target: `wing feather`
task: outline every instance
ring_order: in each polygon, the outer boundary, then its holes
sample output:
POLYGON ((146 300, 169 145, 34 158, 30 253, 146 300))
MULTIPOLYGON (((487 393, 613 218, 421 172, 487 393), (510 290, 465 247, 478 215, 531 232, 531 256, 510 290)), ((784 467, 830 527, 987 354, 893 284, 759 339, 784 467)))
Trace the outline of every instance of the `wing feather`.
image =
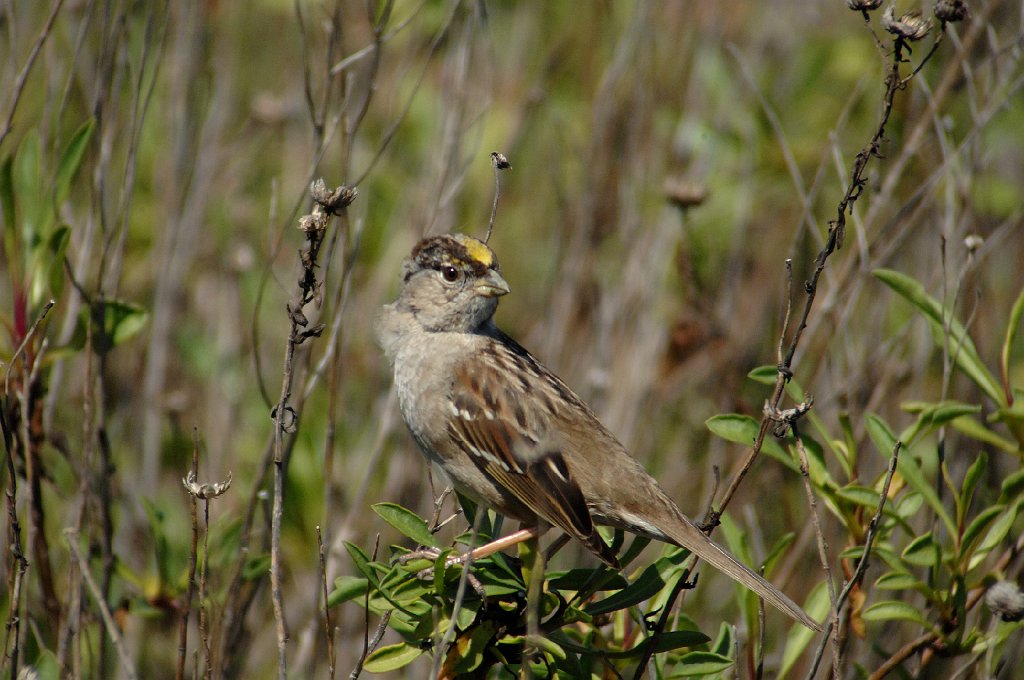
POLYGON ((449 433, 483 473, 532 510, 536 515, 580 541, 607 563, 616 564, 614 554, 602 540, 597 532, 584 496, 565 462, 556 432, 551 431, 552 414, 544 404, 553 405, 559 399, 557 394, 548 399, 532 400, 530 389, 553 389, 538 372, 539 365, 519 347, 509 348, 496 341, 488 350, 465 361, 456 369, 451 396, 455 415, 450 422, 449 433), (504 378, 511 370, 520 374, 524 371, 535 374, 539 381, 510 381, 504 378))

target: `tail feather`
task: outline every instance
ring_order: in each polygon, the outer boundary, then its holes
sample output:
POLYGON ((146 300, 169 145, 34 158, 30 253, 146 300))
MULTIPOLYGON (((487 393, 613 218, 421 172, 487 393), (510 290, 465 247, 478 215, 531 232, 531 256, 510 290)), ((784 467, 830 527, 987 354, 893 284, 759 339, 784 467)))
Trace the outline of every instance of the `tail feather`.
POLYGON ((703 560, 749 589, 774 607, 811 629, 820 632, 823 628, 815 621, 797 604, 773 585, 741 563, 701 531, 684 516, 671 527, 661 527, 672 541, 689 550, 703 560))

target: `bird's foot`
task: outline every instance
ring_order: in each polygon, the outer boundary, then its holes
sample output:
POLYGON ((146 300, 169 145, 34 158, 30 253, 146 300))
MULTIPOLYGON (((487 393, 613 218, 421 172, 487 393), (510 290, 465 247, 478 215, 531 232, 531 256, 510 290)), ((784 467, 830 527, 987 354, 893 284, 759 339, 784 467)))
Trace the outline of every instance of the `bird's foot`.
MULTIPOLYGON (((401 555, 398 559, 399 563, 404 564, 417 559, 424 559, 436 563, 443 551, 437 548, 426 547, 401 555)), ((468 559, 472 555, 472 551, 458 555, 454 555, 444 560, 445 569, 458 564, 465 565, 468 559)), ((482 599, 486 597, 482 583, 468 570, 466 574, 467 582, 482 599)), ((435 565, 421 570, 416 573, 416 578, 422 580, 433 580, 435 571, 435 565)))

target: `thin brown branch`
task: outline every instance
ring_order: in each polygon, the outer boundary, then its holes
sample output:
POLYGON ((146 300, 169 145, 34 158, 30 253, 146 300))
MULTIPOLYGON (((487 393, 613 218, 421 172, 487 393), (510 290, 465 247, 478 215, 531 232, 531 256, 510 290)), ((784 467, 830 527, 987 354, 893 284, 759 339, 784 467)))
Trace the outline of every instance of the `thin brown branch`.
MULTIPOLYGON (((367 591, 364 595, 363 610, 364 617, 363 636, 363 644, 361 652, 349 676, 350 680, 356 680, 360 675, 367 656, 371 653, 375 645, 371 641, 369 634, 369 621, 370 611, 369 606, 370 588, 370 584, 368 583, 367 591)), ((378 632, 376 638, 379 639, 383 634, 383 630, 386 626, 391 614, 391 610, 387 610, 382 617, 378 625, 378 632)), ((376 560, 379 548, 380 536, 378 532, 375 536, 374 545, 371 554, 371 560, 376 560)))
MULTIPOLYGON (((839 637, 839 606, 828 553, 828 545, 823 533, 817 510, 817 505, 812 482, 810 478, 809 461, 806 448, 800 436, 796 421, 792 425, 792 430, 800 461, 800 471, 807 499, 817 543, 820 564, 824 573, 831 605, 831 615, 830 619, 831 635, 833 642, 833 677, 837 680, 841 677, 841 659, 839 637)), ((823 640, 827 639, 830 635, 823 635, 823 640)))
POLYGON ((343 186, 329 192, 321 179, 311 185, 310 192, 315 204, 312 212, 299 220, 299 227, 306 237, 306 248, 300 252, 301 274, 298 295, 287 306, 290 329, 286 344, 280 397, 271 414, 274 423, 273 442, 273 502, 271 518, 271 564, 270 571, 271 591, 278 651, 278 679, 285 680, 287 676, 287 659, 286 650, 288 638, 282 591, 283 567, 281 558, 280 537, 284 498, 284 488, 291 448, 285 445, 287 435, 294 434, 298 426, 299 415, 290 402, 294 377, 294 362, 297 349, 308 339, 319 336, 325 328, 323 324, 310 324, 303 310, 312 302, 318 309, 322 301, 322 282, 317 278, 318 259, 331 215, 339 214, 355 199, 356 191, 343 186))
MULTIPOLYGON (((178 635, 178 654, 176 670, 176 680, 184 680, 187 651, 188 628, 192 602, 195 594, 196 586, 196 571, 198 548, 198 526, 197 501, 194 496, 189 495, 189 501, 191 525, 191 539, 187 575, 188 583, 184 597, 180 606, 181 610, 178 635)), ((198 433, 193 429, 193 453, 190 471, 193 478, 198 477, 198 433)))
POLYGON ((13 436, 7 422, 7 395, 4 395, 3 402, 0 406, 0 428, 3 436, 7 466, 8 486, 6 493, 8 520, 8 544, 12 562, 9 578, 8 591, 8 615, 5 627, 5 641, 4 646, 5 658, 11 663, 11 678, 18 677, 21 651, 22 593, 22 586, 28 566, 28 561, 24 554, 21 539, 21 528, 17 513, 17 478, 12 452, 13 436))
MULTIPOLYGON (((865 538, 863 552, 851 577, 839 595, 834 601, 832 615, 827 623, 810 669, 806 677, 811 680, 816 673, 826 645, 832 634, 834 627, 838 628, 838 615, 854 588, 859 587, 868 567, 872 548, 876 536, 877 528, 882 516, 885 503, 888 498, 891 482, 897 468, 899 453, 902 446, 902 442, 897 442, 894 447, 883 483, 878 506, 869 523, 865 538)), ((839 650, 837 646, 834 653, 838 656, 839 650)))
MULTIPOLYGON (((40 523, 35 526, 36 536, 44 538, 42 523, 41 496, 38 489, 32 489, 33 481, 38 485, 38 475, 32 472, 34 466, 28 461, 31 457, 28 429, 29 413, 29 392, 38 368, 38 357, 33 361, 28 349, 36 337, 40 326, 54 305, 54 300, 49 300, 43 307, 12 356, 5 373, 4 392, 0 401, 0 427, 3 437, 8 470, 8 487, 6 491, 8 516, 8 544, 11 552, 12 568, 8 586, 9 600, 9 613, 7 617, 4 649, 12 667, 11 677, 17 677, 22 650, 21 643, 22 628, 21 599, 22 590, 29 563, 24 553, 21 538, 21 527, 17 513, 17 475, 14 462, 15 434, 12 429, 16 424, 8 421, 11 394, 10 385, 12 371, 18 363, 22 361, 22 381, 23 389, 18 391, 21 413, 19 421, 23 430, 21 437, 29 481, 33 522, 40 523)), ((49 558, 44 555, 46 567, 48 573, 49 558)), ((37 542, 30 539, 30 545, 37 542)))
MULTIPOLYGON (((12 98, 7 117, 0 135, 0 146, 11 132, 14 117, 27 83, 28 76, 43 46, 50 35, 57 16, 65 0, 54 0, 50 12, 44 25, 37 37, 23 66, 17 77, 12 92, 12 98)), ((13 17, 8 16, 6 21, 13 21, 13 17)))
POLYGON ((324 633, 329 665, 329 678, 333 680, 336 667, 336 656, 334 632, 328 602, 328 585, 324 544, 320 526, 318 525, 316 530, 321 588, 321 595, 323 599, 323 619, 324 633))
MULTIPOLYGON (((879 122, 871 138, 856 155, 848 185, 842 198, 837 204, 835 220, 830 221, 828 235, 824 246, 815 257, 815 268, 809 280, 803 284, 806 296, 802 314, 779 366, 775 385, 768 401, 768 412, 776 412, 783 397, 786 385, 792 376, 795 355, 807 326, 818 290, 818 282, 830 256, 842 246, 845 234, 846 217, 860 196, 867 181, 865 173, 871 158, 879 156, 887 125, 891 114, 896 93, 905 87, 909 80, 900 77, 900 65, 906 62, 903 55, 907 46, 902 38, 896 37, 894 43, 882 100, 882 111, 879 122)), ((754 445, 725 492, 719 509, 705 518, 705 524, 717 524, 717 520, 730 501, 761 451, 765 438, 772 426, 772 416, 766 415, 762 420, 754 445)), ((788 317, 784 324, 788 328, 788 317)))
POLYGON ((114 620, 106 601, 102 594, 98 585, 92 575, 87 562, 81 553, 77 544, 78 538, 78 532, 73 528, 68 527, 64 532, 65 538, 73 557, 98 608, 110 639, 118 655, 124 675, 131 680, 138 677, 132 658, 125 646, 121 634, 120 629, 114 620))

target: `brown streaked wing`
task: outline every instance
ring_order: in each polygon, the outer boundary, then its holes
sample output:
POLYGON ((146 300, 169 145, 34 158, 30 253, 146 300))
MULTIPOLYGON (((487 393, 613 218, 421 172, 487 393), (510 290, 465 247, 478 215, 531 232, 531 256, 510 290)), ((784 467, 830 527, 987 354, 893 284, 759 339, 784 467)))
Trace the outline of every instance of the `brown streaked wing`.
POLYGON ((460 447, 484 473, 546 521, 579 540, 609 564, 614 564, 614 556, 597 534, 582 492, 572 477, 559 448, 546 444, 554 440, 548 433, 550 414, 539 407, 528 408, 531 398, 521 381, 504 379, 505 371, 498 364, 516 358, 508 355, 502 356, 497 353, 485 353, 466 360, 457 368, 451 394, 454 411, 449 431, 460 447))

